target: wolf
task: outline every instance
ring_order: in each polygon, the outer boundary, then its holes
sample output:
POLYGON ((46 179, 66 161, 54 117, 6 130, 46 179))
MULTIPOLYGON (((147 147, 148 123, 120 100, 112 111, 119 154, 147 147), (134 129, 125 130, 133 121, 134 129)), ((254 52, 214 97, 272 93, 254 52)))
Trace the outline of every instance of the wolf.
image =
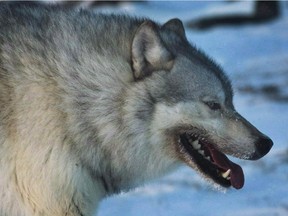
POLYGON ((227 154, 241 159, 256 160, 268 153, 273 144, 272 140, 258 130, 240 115, 233 106, 233 93, 231 83, 221 68, 205 54, 188 42, 182 22, 176 18, 160 24, 147 18, 137 18, 126 15, 107 15, 84 10, 65 9, 57 6, 1 3, 0 8, 0 201, 0 216, 42 216, 46 215, 61 216, 89 216, 95 214, 100 201, 106 197, 124 191, 128 191, 146 182, 162 176, 185 164, 193 169, 209 182, 217 187, 232 187, 239 189, 243 187, 244 175, 241 167, 228 159, 227 154))

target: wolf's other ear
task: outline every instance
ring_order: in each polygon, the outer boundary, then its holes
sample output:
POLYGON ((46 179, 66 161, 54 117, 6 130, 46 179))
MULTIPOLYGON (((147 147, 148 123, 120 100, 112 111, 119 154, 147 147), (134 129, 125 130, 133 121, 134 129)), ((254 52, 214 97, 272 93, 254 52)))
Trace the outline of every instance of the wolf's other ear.
POLYGON ((168 51, 163 43, 159 34, 159 31, 155 23, 151 21, 145 21, 138 29, 133 39, 132 46, 132 64, 134 74, 134 78, 137 80, 142 79, 150 75, 154 71, 163 69, 166 70, 170 70, 173 65, 173 60, 174 58, 172 54, 168 51))
POLYGON ((187 40, 184 27, 182 21, 180 19, 176 18, 175 18, 173 19, 172 19, 168 21, 164 24, 162 24, 164 25, 160 28, 163 29, 169 30, 174 32, 182 38, 182 39, 187 40))

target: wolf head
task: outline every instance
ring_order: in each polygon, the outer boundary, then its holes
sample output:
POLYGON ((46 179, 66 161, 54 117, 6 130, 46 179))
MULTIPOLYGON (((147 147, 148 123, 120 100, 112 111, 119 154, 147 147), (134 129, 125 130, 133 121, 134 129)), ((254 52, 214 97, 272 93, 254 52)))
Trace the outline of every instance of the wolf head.
MULTIPOLYGON (((186 38, 182 22, 177 19, 173 19, 160 26, 151 21, 144 22, 138 29, 134 36, 131 50, 133 72, 136 85, 145 85, 149 95, 153 102, 153 116, 150 121, 151 142, 163 149, 169 149, 169 157, 184 162, 197 171, 209 181, 225 187, 232 186, 237 189, 243 188, 244 176, 241 167, 229 160, 227 154, 241 159, 256 160, 268 153, 273 144, 272 140, 260 132, 237 112, 233 105, 233 91, 229 80, 220 68, 210 59, 194 47, 190 45, 186 38)), ((144 112, 139 107, 139 113, 144 112)))

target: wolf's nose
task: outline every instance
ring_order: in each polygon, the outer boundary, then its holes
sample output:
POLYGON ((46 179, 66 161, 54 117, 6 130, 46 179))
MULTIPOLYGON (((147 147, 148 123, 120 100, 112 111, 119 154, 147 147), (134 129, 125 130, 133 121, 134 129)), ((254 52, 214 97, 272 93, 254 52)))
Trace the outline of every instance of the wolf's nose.
POLYGON ((272 147, 273 146, 273 142, 270 138, 266 137, 264 138, 259 138, 255 145, 256 147, 256 149, 253 159, 256 160, 262 157, 268 153, 272 147))

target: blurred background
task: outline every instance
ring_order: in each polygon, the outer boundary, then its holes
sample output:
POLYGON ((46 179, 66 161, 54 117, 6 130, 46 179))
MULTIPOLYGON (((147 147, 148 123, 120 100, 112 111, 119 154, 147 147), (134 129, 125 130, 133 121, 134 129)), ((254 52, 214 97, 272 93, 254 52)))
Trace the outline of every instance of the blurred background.
POLYGON ((96 12, 111 13, 124 13, 136 16, 145 16, 161 23, 176 17, 180 18, 185 25, 187 38, 199 48, 203 50, 220 64, 232 80, 235 91, 234 103, 237 110, 258 128, 272 138, 274 146, 268 155, 259 161, 247 161, 232 159, 242 165, 245 175, 245 183, 244 188, 238 191, 231 189, 222 192, 214 189, 205 182, 190 168, 185 167, 161 179, 130 192, 109 198, 102 202, 100 206, 99 216, 113 216, 117 215, 134 216, 192 216, 230 216, 288 216, 288 210, 288 2, 282 1, 226 1, 160 1, 130 2, 126 1, 104 2, 95 1, 85 2, 53 2, 53 4, 61 4, 66 7, 91 8, 96 12))

